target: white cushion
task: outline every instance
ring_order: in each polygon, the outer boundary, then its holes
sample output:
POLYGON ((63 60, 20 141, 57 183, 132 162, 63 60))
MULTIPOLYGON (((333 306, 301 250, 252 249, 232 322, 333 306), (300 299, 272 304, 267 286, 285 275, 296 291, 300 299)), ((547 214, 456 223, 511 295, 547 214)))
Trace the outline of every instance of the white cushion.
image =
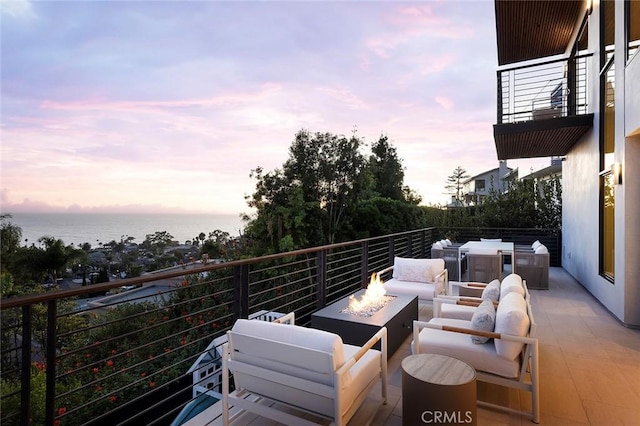
POLYGON ((432 248, 437 249, 443 249, 443 247, 441 243, 441 242, 438 241, 438 242, 433 243, 432 248))
MULTIPOLYGON (((424 328, 419 332, 420 353, 434 353, 453 357, 463 361, 474 367, 478 371, 487 372, 509 378, 519 377, 519 360, 509 360, 496 355, 496 349, 494 344, 473 344, 467 334, 424 328)), ((470 321, 458 320, 446 318, 432 318, 429 323, 445 325, 470 329, 470 321)), ((416 353, 415 342, 412 342, 412 353, 416 353)))
POLYGON ((418 259, 395 257, 392 278, 404 281, 423 282, 433 282, 434 276, 441 271, 434 272, 431 267, 438 265, 438 261, 442 263, 442 268, 444 268, 444 261, 441 259, 418 259))
MULTIPOLYGON (((495 308, 491 300, 484 300, 476 309, 471 319, 471 325, 473 330, 492 332, 494 331, 495 321, 495 308)), ((481 336, 471 335, 472 342, 476 344, 483 344, 488 342, 490 338, 481 336)))
POLYGON ((432 283, 405 281, 394 279, 383 282, 383 285, 387 293, 396 294, 406 294, 414 296, 418 296, 419 299, 424 300, 433 300, 436 294, 436 286, 432 283))
POLYGON ((548 254, 548 250, 547 247, 541 244, 536 248, 534 250, 536 255, 537 254, 548 254))
POLYGON ((532 249, 534 250, 541 245, 540 241, 538 240, 536 240, 532 245, 532 249))
POLYGON ((492 280, 483 290, 481 296, 482 299, 488 299, 497 302, 500 297, 500 281, 497 279, 492 280))
MULTIPOLYGON (((343 386, 342 402, 343 414, 349 410, 356 401, 358 395, 366 386, 370 382, 380 375, 381 370, 380 353, 378 350, 370 349, 350 368, 348 386, 343 386)), ((353 357, 361 348, 356 346, 346 344, 343 346, 345 357, 347 360, 353 357)))
POLYGON ((452 303, 442 303, 440 306, 440 310, 439 317, 444 318, 457 319, 470 321, 472 317, 476 310, 476 306, 463 305, 452 303))
POLYGON ((511 292, 516 292, 524 297, 525 293, 524 288, 521 277, 517 274, 512 273, 503 279, 500 285, 500 300, 507 294, 511 292))
POLYGON ((449 245, 447 241, 448 240, 443 239, 439 241, 440 243, 443 247, 447 247, 449 245))
MULTIPOLYGON (((523 337, 527 336, 530 324, 530 320, 527 313, 527 305, 523 296, 515 292, 510 292, 500 299, 496 312, 495 333, 508 334, 523 337)), ((520 353, 523 347, 523 343, 506 341, 502 339, 494 339, 497 354, 507 359, 514 360, 520 353)))
POLYGON ((483 242, 502 242, 502 239, 500 238, 493 239, 481 238, 480 241, 483 242))
POLYGON ((452 243, 449 239, 445 239, 446 242, 448 246, 452 245, 452 243))
MULTIPOLYGON (((344 364, 345 360, 343 349, 343 342, 339 335, 325 331, 295 325, 275 323, 262 321, 242 319, 238 319, 235 323, 232 329, 235 332, 283 343, 292 344, 332 354, 334 363, 333 369, 336 370, 344 364)), ((320 370, 318 372, 322 373, 327 372, 320 370)))

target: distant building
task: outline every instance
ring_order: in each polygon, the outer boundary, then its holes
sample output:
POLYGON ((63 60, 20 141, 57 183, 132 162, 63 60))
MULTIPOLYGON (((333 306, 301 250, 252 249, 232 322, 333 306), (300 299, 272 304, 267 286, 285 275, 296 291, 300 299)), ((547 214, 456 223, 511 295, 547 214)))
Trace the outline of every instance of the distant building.
POLYGON ((521 177, 521 180, 531 179, 542 180, 546 180, 552 178, 562 178, 562 157, 552 157, 550 166, 534 171, 527 175, 521 177))
POLYGON ((491 191, 504 192, 508 187, 508 183, 510 179, 517 179, 517 174, 513 175, 514 170, 508 167, 506 161, 499 161, 499 167, 479 174, 472 177, 463 182, 462 202, 466 205, 477 205, 481 203, 485 197, 489 195, 491 191))

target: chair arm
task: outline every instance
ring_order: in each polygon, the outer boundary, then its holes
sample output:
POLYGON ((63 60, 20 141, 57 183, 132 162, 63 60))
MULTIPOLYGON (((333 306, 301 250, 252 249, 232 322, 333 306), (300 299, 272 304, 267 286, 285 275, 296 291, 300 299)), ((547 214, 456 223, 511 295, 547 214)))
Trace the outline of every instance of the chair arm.
POLYGON ((295 312, 291 312, 279 318, 274 319, 272 322, 274 323, 278 323, 294 325, 295 323, 295 312))
POLYGON ((453 296, 445 295, 437 295, 433 300, 433 317, 437 318, 440 317, 441 311, 441 306, 446 303, 450 304, 454 304, 457 302, 457 298, 453 296))
POLYGON ((463 286, 470 288, 479 288, 484 289, 487 285, 486 283, 472 282, 465 282, 467 283, 463 283, 462 282, 463 286))
MULTIPOLYGON (((442 305, 445 304, 452 304, 468 306, 474 307, 478 307, 485 299, 470 297, 447 295, 441 295, 433 298, 433 317, 438 319, 441 315, 442 305)), ((493 302, 494 307, 497 308, 498 304, 497 300, 493 302)))
POLYGON ((380 271, 375 273, 378 279, 381 275, 383 275, 393 270, 394 266, 392 265, 380 271))
POLYGON ((436 329, 451 332, 473 335, 495 339, 501 339, 506 341, 510 341, 522 343, 529 345, 537 345, 538 340, 530 337, 523 337, 509 334, 490 332, 446 325, 440 324, 434 324, 427 322, 414 320, 413 324, 414 344, 416 353, 419 353, 419 333, 421 329, 426 328, 436 329))
POLYGON ((460 290, 463 289, 470 290, 480 295, 481 291, 488 285, 485 283, 471 282, 467 282, 449 281, 449 294, 455 295, 460 293, 460 290))
POLYGON ((357 361, 361 359, 364 354, 369 350, 379 341, 381 341, 381 355, 386 361, 387 357, 387 327, 381 327, 376 334, 369 339, 360 349, 337 370, 336 374, 340 375, 349 370, 357 361))
POLYGON ((437 297, 437 295, 446 295, 448 288, 448 270, 445 268, 433 278, 433 282, 436 288, 434 293, 437 297))

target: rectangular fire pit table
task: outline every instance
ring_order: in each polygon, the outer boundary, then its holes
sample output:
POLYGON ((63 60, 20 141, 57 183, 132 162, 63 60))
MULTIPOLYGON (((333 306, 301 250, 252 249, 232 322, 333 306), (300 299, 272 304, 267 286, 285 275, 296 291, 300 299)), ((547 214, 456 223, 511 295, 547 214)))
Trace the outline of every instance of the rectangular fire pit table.
MULTIPOLYGON (((312 314, 311 319, 311 327, 335 333, 342 337, 343 343, 361 346, 365 343, 383 326, 387 327, 387 352, 388 359, 412 332, 413 321, 418 319, 418 296, 386 294, 394 298, 370 317, 341 312, 349 305, 349 297, 344 298, 312 314)), ((363 296, 364 289, 353 294, 359 299, 363 296)), ((379 342, 375 348, 380 349, 379 342)))

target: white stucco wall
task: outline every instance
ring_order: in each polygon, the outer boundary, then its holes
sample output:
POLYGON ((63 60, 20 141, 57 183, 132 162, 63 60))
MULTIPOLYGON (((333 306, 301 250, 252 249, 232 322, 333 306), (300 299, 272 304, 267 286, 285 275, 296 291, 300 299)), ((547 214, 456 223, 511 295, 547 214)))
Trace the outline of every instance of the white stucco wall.
MULTIPOLYGON (((599 275, 600 232, 599 221, 599 183, 600 155, 599 132, 600 121, 599 108, 599 5, 595 3, 594 13, 590 16, 589 29, 590 50, 594 55, 590 60, 588 85, 590 111, 594 112, 593 128, 569 152, 563 165, 563 267, 572 275, 614 315, 622 322, 631 326, 640 326, 640 166, 640 136, 627 137, 626 129, 640 127, 640 111, 638 107, 640 88, 640 72, 634 68, 625 72, 625 47, 623 43, 617 43, 615 55, 616 61, 615 162, 623 163, 623 184, 615 187, 615 282, 611 283, 599 275), (633 101, 625 102, 627 96, 633 96, 633 101)), ((616 3, 616 40, 624 40, 623 11, 623 2, 616 3)))
POLYGON ((640 135, 640 48, 627 65, 625 71, 625 93, 625 133, 627 136, 640 135))
POLYGON ((640 325, 640 50, 625 67, 624 74, 625 100, 624 121, 624 129, 625 133, 622 162, 623 172, 622 196, 624 200, 624 216, 622 220, 624 224, 624 244, 625 260, 624 264, 625 288, 625 306, 624 323, 640 325))

